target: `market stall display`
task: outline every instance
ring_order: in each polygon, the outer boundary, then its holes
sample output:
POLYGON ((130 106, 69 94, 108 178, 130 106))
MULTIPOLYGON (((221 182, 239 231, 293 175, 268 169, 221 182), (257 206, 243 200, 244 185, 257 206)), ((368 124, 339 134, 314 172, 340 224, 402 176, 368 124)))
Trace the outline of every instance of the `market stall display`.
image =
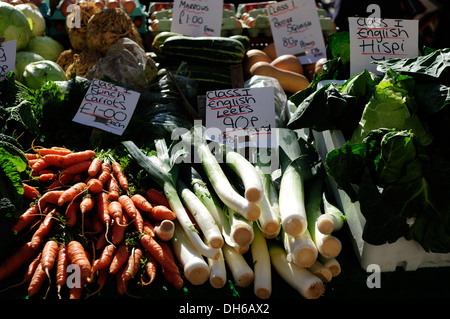
MULTIPOLYGON (((449 49, 423 48, 416 58, 396 58, 376 63, 380 74, 364 70, 350 77, 349 33, 337 31, 323 8, 317 7, 328 55, 307 66, 295 54, 276 55, 266 7, 277 2, 264 2, 237 6, 224 3, 221 36, 192 36, 170 31, 171 2, 150 2, 148 9, 136 0, 129 2, 60 1, 55 13, 45 14, 48 3, 14 5, 1 1, 0 43, 17 40, 14 72, 8 72, 0 83, 0 214, 2 243, 0 247, 0 299, 8 291, 17 299, 189 298, 265 300, 278 299, 324 299, 351 295, 344 282, 358 281, 366 272, 372 264, 391 277, 400 266, 411 275, 426 268, 447 268, 450 262, 448 203, 446 175, 450 157, 444 143, 447 139, 449 49), (208 140, 205 111, 209 91, 228 91, 244 115, 251 112, 237 93, 240 88, 250 91, 273 86, 277 126, 270 129, 278 139, 272 147, 241 148, 208 140), (95 121, 112 124, 127 108, 125 95, 132 91, 139 97, 129 123, 120 135, 73 121, 78 112, 87 110, 86 101, 104 112, 95 121), (81 10, 63 13, 69 3, 81 10), (73 282, 73 266, 80 271, 73 282)), ((228 105, 224 118, 238 112, 228 105)), ((218 95, 214 99, 223 101, 230 96, 218 95)))

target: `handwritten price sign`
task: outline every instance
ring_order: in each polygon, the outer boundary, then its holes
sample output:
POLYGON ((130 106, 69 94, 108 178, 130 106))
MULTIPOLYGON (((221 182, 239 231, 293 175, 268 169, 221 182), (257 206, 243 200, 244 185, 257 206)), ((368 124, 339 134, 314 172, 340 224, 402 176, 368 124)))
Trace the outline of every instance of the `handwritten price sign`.
POLYGON ((80 106, 72 121, 98 128, 105 131, 113 133, 117 135, 122 135, 126 128, 131 118, 137 104, 140 94, 137 92, 126 89, 97 79, 93 79, 91 84, 80 106))
POLYGON ((223 0, 175 0, 173 5, 171 31, 185 35, 192 36, 220 36, 223 14, 223 0))
POLYGON ((17 41, 15 40, 11 40, 13 41, 3 42, 0 41, 0 81, 4 80, 7 74, 10 72, 14 71, 15 67, 16 51, 17 41))
POLYGON ((370 62, 377 61, 393 58, 409 58, 418 56, 418 20, 387 19, 379 18, 358 18, 349 18, 350 46, 350 66, 351 76, 361 72, 365 69, 377 74, 376 65, 370 62))
POLYGON ((287 0, 268 5, 267 8, 277 55, 290 54, 298 56, 302 64, 308 64, 313 63, 326 56, 326 49, 321 28, 316 5, 314 0, 287 0))
POLYGON ((207 129, 206 133, 211 140, 238 148, 251 146, 260 147, 266 147, 273 145, 271 141, 274 136, 274 130, 276 126, 275 120, 274 91, 273 87, 264 87, 262 88, 244 88, 213 91, 208 91, 206 95, 206 125, 207 129))

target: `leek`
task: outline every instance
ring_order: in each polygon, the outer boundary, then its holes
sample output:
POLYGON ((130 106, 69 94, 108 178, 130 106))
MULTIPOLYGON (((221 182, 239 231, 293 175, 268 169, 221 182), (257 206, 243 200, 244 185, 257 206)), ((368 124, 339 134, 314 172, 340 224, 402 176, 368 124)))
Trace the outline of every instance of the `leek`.
POLYGON ((250 247, 253 262, 254 274, 254 292, 256 296, 262 299, 266 299, 269 298, 272 292, 272 285, 271 268, 270 257, 266 240, 261 231, 255 224, 254 226, 254 233, 255 235, 250 247))
POLYGON ((317 221, 318 225, 318 230, 322 233, 326 234, 330 234, 341 229, 345 223, 346 217, 344 213, 337 207, 328 201, 324 192, 322 196, 322 200, 324 209, 324 214, 320 216, 317 221))

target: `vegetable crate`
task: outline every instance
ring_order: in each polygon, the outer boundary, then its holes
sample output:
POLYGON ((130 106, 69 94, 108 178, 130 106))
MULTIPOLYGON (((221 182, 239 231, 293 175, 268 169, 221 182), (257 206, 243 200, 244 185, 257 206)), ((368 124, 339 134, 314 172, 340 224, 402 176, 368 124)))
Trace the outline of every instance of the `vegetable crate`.
MULTIPOLYGON (((395 271, 399 266, 407 271, 413 271, 419 268, 434 267, 445 267, 450 266, 450 253, 432 253, 425 251, 419 243, 413 240, 408 240, 403 236, 395 242, 390 244, 376 245, 369 244, 362 239, 365 219, 360 210, 358 202, 353 203, 345 192, 337 188, 337 186, 330 176, 330 181, 337 203, 346 215, 353 245, 361 266, 364 270, 371 264, 379 266, 381 272, 395 271)), ((322 159, 325 160, 327 153, 334 149, 341 147, 345 144, 345 139, 341 131, 326 131, 322 132, 313 132, 322 159)))

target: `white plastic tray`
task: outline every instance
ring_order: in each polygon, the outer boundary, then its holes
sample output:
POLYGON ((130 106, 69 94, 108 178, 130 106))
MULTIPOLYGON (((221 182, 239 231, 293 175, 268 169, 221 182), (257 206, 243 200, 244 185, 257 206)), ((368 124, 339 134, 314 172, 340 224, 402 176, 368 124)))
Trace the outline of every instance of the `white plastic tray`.
MULTIPOLYGON (((413 271, 419 268, 432 267, 445 267, 450 266, 450 253, 430 253, 425 251, 419 243, 413 240, 407 240, 403 237, 399 238, 396 242, 391 244, 375 245, 370 244, 362 240, 362 235, 365 219, 360 210, 359 203, 353 203, 345 192, 337 188, 336 183, 329 177, 337 203, 346 215, 349 229, 354 248, 362 268, 365 269, 372 264, 378 265, 382 272, 394 271, 399 267, 407 271, 413 271)), ((332 150, 344 146, 345 140, 341 131, 325 131, 323 132, 312 132, 317 143, 320 155, 324 161, 327 153, 332 150)))

